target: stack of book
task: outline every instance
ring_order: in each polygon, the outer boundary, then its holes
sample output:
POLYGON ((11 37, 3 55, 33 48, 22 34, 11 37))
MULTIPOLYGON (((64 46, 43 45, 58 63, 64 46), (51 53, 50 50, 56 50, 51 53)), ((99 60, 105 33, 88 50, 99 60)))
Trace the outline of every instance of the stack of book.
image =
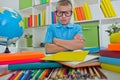
POLYGON ((85 2, 83 6, 76 7, 73 9, 75 20, 76 21, 87 20, 91 20, 92 18, 92 14, 90 9, 90 5, 89 7, 88 3, 85 2))
POLYGON ((112 17, 116 17, 117 15, 112 4, 110 0, 102 0, 100 4, 100 7, 103 13, 106 18, 112 17))
POLYGON ((115 72, 119 72, 120 74, 120 44, 118 43, 112 44, 114 43, 110 43, 109 45, 108 43, 108 49, 104 50, 100 50, 100 56, 99 60, 101 63, 101 67, 104 69, 109 70, 115 72))

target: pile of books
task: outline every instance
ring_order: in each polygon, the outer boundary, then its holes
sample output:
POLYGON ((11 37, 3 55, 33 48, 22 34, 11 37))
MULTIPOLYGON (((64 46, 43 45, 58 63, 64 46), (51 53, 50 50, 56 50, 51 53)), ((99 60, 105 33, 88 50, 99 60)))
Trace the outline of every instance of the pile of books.
POLYGON ((111 43, 109 44, 108 45, 108 49, 102 50, 100 50, 100 56, 99 60, 101 63, 101 67, 104 69, 109 70, 115 72, 119 72, 120 74, 120 43, 114 43, 116 44, 111 43))

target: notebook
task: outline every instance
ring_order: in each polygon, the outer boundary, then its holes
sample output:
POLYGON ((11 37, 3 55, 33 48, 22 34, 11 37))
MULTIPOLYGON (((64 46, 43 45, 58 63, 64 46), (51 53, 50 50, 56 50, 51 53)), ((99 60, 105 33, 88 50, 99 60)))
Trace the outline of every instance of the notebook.
POLYGON ((100 66, 99 57, 100 56, 91 55, 87 55, 84 60, 85 61, 57 61, 57 62, 69 67, 74 68, 86 67, 93 66, 100 66))
POLYGON ((43 58, 41 59, 45 60, 58 61, 83 61, 88 53, 90 52, 88 51, 76 51, 72 52, 59 52, 55 54, 50 55, 43 58))
POLYGON ((45 57, 44 53, 35 51, 30 51, 32 52, 19 52, 7 54, 2 53, 4 54, 0 54, 0 62, 9 61, 17 60, 30 59, 37 58, 41 58, 45 57))
POLYGON ((44 62, 38 62, 32 63, 20 64, 16 64, 8 65, 8 70, 27 70, 34 69, 47 68, 58 68, 63 66, 59 63, 55 62, 50 62, 46 61, 44 62))

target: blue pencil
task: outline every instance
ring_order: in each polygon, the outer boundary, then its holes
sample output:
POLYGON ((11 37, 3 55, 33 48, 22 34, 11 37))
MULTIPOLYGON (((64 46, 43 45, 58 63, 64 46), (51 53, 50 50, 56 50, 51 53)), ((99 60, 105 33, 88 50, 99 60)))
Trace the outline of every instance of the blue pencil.
POLYGON ((21 79, 21 80, 25 80, 25 77, 28 75, 29 71, 28 69, 27 72, 26 70, 24 74, 21 79))
POLYGON ((19 78, 19 80, 21 80, 21 79, 23 76, 25 72, 23 72, 19 78))

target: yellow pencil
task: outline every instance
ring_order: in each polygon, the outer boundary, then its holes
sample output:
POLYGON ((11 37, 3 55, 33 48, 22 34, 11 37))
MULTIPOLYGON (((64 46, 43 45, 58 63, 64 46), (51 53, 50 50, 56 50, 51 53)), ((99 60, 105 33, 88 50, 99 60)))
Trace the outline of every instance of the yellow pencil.
POLYGON ((95 73, 100 80, 101 77, 99 73, 96 69, 95 67, 92 67, 95 73))
POLYGON ((93 71, 91 67, 88 67, 88 69, 90 73, 90 78, 94 79, 94 75, 95 76, 93 71))
POLYGON ((15 80, 19 80, 20 76, 23 72, 24 71, 20 71, 14 79, 15 80))

